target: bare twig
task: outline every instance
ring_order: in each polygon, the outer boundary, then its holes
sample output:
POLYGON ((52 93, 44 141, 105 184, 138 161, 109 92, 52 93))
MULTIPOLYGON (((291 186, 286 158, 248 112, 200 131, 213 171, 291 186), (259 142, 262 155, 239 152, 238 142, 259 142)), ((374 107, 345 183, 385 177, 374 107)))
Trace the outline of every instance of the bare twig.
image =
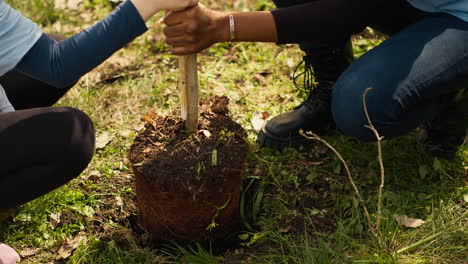
POLYGON ((374 133, 377 140, 378 156, 379 164, 381 172, 381 182, 378 191, 378 200, 376 216, 376 224, 375 229, 380 233, 381 214, 382 210, 382 201, 383 193, 385 178, 385 173, 382 155, 382 144, 381 144, 383 137, 381 137, 379 133, 372 123, 371 119, 369 115, 366 102, 366 98, 367 94, 373 88, 367 88, 363 95, 363 104, 366 117, 369 125, 364 126, 368 128, 374 133))
POLYGON ((300 130, 300 134, 306 138, 306 139, 319 141, 320 142, 324 144, 335 153, 335 154, 340 160, 344 166, 345 169, 348 176, 349 182, 350 182, 355 193, 360 203, 363 208, 366 219, 368 223, 368 225, 371 230, 373 229, 373 225, 366 205, 354 181, 350 170, 346 162, 342 156, 333 146, 323 139, 311 131, 305 132, 302 130, 300 130))

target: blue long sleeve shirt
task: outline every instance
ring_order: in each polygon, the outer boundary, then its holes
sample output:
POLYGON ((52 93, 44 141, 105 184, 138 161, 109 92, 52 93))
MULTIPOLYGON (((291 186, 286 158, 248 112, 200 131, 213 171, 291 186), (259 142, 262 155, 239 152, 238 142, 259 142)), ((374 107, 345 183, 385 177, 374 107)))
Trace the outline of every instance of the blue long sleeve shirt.
MULTIPOLYGON (((61 42, 56 41, 45 34, 32 22, 0 0, 0 76, 14 68, 18 71, 59 88, 66 87, 97 66, 125 45, 148 30, 145 23, 131 1, 126 1, 108 16, 91 27, 61 42)), ((13 107, 9 103, 4 91, 0 85, 0 112, 13 111, 13 107)))

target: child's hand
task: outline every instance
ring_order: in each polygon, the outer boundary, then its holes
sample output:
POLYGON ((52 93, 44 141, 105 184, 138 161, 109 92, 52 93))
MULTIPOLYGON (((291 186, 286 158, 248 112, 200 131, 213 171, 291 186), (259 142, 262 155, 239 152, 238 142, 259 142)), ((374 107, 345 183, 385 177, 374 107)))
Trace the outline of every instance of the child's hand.
POLYGON ((173 10, 177 11, 179 10, 183 10, 189 7, 195 6, 198 2, 198 0, 146 0, 149 1, 153 1, 156 3, 160 10, 173 10))
POLYGON ((162 10, 182 10, 195 5, 198 3, 198 0, 131 0, 145 22, 158 12, 162 10))

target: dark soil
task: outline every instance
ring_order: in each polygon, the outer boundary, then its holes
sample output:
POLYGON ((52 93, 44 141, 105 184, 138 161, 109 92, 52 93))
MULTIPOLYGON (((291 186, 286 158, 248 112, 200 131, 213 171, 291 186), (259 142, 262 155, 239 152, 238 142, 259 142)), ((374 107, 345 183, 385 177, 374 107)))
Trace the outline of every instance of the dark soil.
POLYGON ((136 179, 138 214, 138 222, 154 237, 160 239, 173 239, 181 241, 195 240, 200 241, 222 237, 237 227, 239 223, 239 197, 241 181, 241 174, 246 164, 247 148, 244 129, 229 117, 228 98, 215 96, 208 101, 200 103, 200 116, 198 130, 189 132, 185 130, 184 122, 180 117, 180 110, 176 110, 166 116, 160 116, 156 114, 147 114, 144 118, 146 122, 145 128, 136 138, 129 152, 129 157, 136 179))

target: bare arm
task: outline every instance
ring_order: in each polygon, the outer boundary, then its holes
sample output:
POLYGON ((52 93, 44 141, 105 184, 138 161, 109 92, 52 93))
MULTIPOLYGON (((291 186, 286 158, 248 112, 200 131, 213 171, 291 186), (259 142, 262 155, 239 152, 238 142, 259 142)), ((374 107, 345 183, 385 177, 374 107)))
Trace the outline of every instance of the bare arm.
POLYGON ((176 10, 184 9, 188 7, 193 6, 199 1, 197 0, 131 0, 131 1, 139 13, 142 18, 145 22, 149 20, 153 15, 162 10, 167 10, 171 9, 176 10))
POLYGON ((275 22, 270 11, 242 12, 226 12, 214 11, 209 9, 200 3, 198 6, 179 12, 175 12, 167 16, 164 21, 168 26, 164 30, 168 44, 172 46, 172 52, 177 55, 196 53, 207 48, 215 43, 230 41, 230 32, 229 15, 233 15, 235 24, 235 41, 272 42, 276 42, 277 38, 275 22))

